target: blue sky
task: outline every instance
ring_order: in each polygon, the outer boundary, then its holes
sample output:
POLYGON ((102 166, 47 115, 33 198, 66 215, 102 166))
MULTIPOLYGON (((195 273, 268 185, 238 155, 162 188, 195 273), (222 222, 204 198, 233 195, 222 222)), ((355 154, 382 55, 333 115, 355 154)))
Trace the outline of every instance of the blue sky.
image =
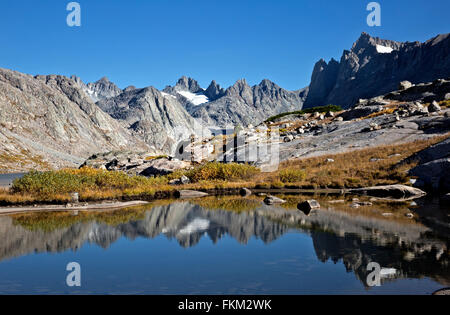
POLYGON ((339 59, 344 49, 348 49, 363 31, 379 37, 401 41, 424 41, 440 33, 450 33, 450 0, 380 0, 382 12, 382 27, 369 27, 366 23, 368 0, 225 0, 79 0, 81 7, 81 27, 68 27, 66 23, 68 0, 5 0, 0 2, 0 30, 1 36, 0 67, 12 69, 31 74, 49 74, 78 75, 86 82, 94 81, 105 75, 122 88, 131 85, 142 87, 152 85, 158 88, 174 84, 181 75, 195 77, 205 89, 213 78, 225 88, 241 78, 246 78, 250 84, 257 84, 265 77, 290 90, 299 89, 309 84, 311 72, 315 62, 321 58, 328 60, 332 57, 339 59))

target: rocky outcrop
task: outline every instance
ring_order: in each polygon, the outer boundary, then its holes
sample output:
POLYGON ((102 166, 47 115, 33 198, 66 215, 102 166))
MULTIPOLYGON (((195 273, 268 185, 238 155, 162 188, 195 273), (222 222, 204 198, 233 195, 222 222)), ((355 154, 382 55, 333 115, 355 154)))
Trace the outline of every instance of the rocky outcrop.
POLYGON ((340 105, 346 108, 350 107, 362 98, 369 98, 396 90, 401 82, 407 80, 415 84, 432 81, 436 79, 450 77, 450 34, 439 35, 423 43, 415 42, 407 42, 403 43, 382 39, 363 33, 350 50, 345 50, 339 62, 332 60, 327 64, 324 60, 320 60, 315 66, 312 74, 308 97, 305 102, 305 107, 311 107, 330 104, 340 105))
POLYGON ((450 158, 450 138, 448 138, 419 152, 406 159, 404 162, 410 162, 415 161, 421 164, 427 163, 432 161, 441 159, 446 158, 450 158))
POLYGON ((425 163, 417 166, 410 170, 409 175, 418 177, 422 184, 426 187, 430 188, 434 190, 440 190, 446 192, 450 191, 450 158, 442 158, 425 163))
POLYGON ((122 171, 130 175, 138 175, 150 177, 151 176, 160 176, 170 174, 177 170, 185 169, 191 166, 190 162, 182 161, 167 157, 154 156, 146 152, 139 153, 127 151, 115 151, 101 154, 94 154, 81 165, 81 167, 88 167, 113 171, 122 171))
POLYGON ((410 170, 409 175, 419 178, 413 183, 419 187, 423 187, 434 190, 440 190, 446 192, 450 191, 450 137, 413 155, 402 161, 401 163, 406 163, 417 162, 417 166, 410 170))
MULTIPOLYGON (((446 77, 442 77, 431 82, 421 83, 412 86, 408 88, 392 92, 385 95, 384 98, 392 100, 402 101, 406 102, 415 101, 419 101, 423 103, 433 103, 433 102, 445 100, 445 97, 450 90, 450 76, 446 81, 446 77)), ((440 109, 439 105, 432 105, 437 108, 433 111, 439 111, 440 109)))

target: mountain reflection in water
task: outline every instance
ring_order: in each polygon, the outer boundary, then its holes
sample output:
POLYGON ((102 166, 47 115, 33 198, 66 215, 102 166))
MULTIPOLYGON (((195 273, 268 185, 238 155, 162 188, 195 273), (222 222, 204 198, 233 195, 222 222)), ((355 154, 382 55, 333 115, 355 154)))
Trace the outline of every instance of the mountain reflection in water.
MULTIPOLYGON (((128 239, 130 247, 137 238, 144 238, 151 242, 160 236, 176 241, 183 248, 194 248, 203 238, 208 237, 217 246, 221 246, 220 240, 230 236, 244 246, 253 238, 260 240, 265 244, 270 244, 277 240, 283 241, 283 235, 294 232, 309 236, 312 240, 316 262, 321 264, 331 260, 335 263, 342 262, 348 272, 353 272, 362 285, 366 287, 367 267, 368 263, 375 262, 386 268, 393 268, 394 274, 382 278, 383 283, 399 279, 428 278, 445 287, 450 284, 448 228, 443 224, 438 228, 420 220, 405 219, 402 214, 399 219, 376 215, 377 204, 369 214, 346 210, 345 206, 329 205, 307 217, 298 210, 264 205, 257 198, 245 199, 233 197, 186 201, 176 201, 117 211, 92 213, 85 212, 41 213, 0 216, 0 272, 3 261, 41 253, 62 253, 70 250, 76 252, 80 250, 87 244, 95 244, 105 249, 109 248, 121 238, 128 239), (239 204, 238 209, 227 209, 227 203, 233 205, 239 204)), ((322 205, 327 205, 327 200, 320 200, 322 205)), ((301 248, 292 248, 291 251, 301 251, 301 248)), ((395 209, 394 213, 403 211, 395 209)))

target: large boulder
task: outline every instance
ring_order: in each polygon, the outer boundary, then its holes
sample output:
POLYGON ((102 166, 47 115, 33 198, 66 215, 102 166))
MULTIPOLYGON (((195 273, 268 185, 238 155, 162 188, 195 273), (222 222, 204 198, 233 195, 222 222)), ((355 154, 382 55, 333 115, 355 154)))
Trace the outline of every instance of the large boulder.
POLYGON ((297 207, 298 209, 307 215, 309 215, 312 210, 316 209, 320 209, 320 205, 316 200, 312 199, 313 200, 307 200, 303 202, 298 204, 297 207))
POLYGON ((365 188, 351 189, 348 192, 363 195, 365 195, 382 198, 390 198, 394 199, 407 200, 414 199, 422 197, 426 195, 426 193, 420 189, 408 186, 398 184, 396 185, 390 185, 369 187, 365 188))
POLYGON ((190 166, 189 162, 179 160, 175 159, 161 158, 160 159, 156 159, 146 162, 146 168, 138 175, 145 176, 158 176, 167 175, 172 173, 177 170, 184 169, 190 166))
POLYGON ((430 113, 434 112, 438 112, 442 109, 441 108, 437 102, 435 101, 434 101, 428 106, 428 110, 430 113))
POLYGON ((244 197, 250 196, 252 193, 252 191, 250 189, 246 188, 241 188, 239 192, 240 195, 244 197))
POLYGON ((268 196, 264 199, 264 203, 269 204, 267 205, 278 204, 286 203, 286 201, 280 198, 273 196, 268 196))

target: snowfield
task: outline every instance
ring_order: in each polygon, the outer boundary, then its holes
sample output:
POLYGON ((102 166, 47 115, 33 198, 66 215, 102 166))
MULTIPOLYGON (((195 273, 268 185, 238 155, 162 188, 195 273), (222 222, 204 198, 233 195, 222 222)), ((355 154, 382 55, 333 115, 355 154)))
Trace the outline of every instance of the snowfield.
POLYGON ((210 100, 205 95, 201 94, 195 94, 191 92, 187 91, 178 91, 178 93, 187 99, 188 99, 188 101, 197 106, 208 102, 210 100))
POLYGON ((173 98, 177 98, 176 97, 170 94, 163 92, 160 93, 164 96, 163 97, 169 98, 169 97, 173 98))
POLYGON ((391 53, 394 49, 390 47, 380 45, 376 45, 377 52, 380 53, 391 53))

